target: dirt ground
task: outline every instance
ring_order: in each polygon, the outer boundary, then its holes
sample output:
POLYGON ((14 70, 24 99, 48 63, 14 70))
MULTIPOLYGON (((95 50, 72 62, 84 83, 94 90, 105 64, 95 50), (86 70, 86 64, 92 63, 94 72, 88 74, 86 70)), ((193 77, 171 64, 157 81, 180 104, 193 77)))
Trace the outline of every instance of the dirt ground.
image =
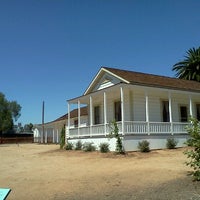
POLYGON ((21 200, 25 199, 34 200, 44 200, 48 199, 61 200, 95 200, 99 199, 114 200, 139 200, 195 200, 200 199, 200 182, 193 182, 187 171, 191 169, 183 164, 187 159, 183 153, 184 149, 166 150, 158 150, 147 153, 132 152, 125 156, 115 155, 112 153, 103 154, 99 152, 88 153, 80 151, 72 151, 60 150, 58 145, 20 144, 5 144, 0 146, 0 188, 11 188, 12 190, 7 199, 10 200, 21 200))

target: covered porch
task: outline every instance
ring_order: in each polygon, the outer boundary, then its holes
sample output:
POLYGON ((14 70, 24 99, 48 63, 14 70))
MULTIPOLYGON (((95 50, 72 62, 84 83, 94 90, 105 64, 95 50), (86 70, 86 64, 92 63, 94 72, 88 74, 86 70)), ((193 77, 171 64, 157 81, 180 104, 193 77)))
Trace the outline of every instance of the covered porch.
POLYGON ((143 135, 168 134, 172 135, 179 134, 187 134, 186 126, 189 125, 187 117, 192 116, 196 117, 196 102, 198 101, 199 95, 191 92, 172 90, 161 88, 154 88, 120 83, 111 87, 102 89, 94 92, 68 101, 68 113, 70 113, 71 104, 76 104, 78 108, 78 124, 74 127, 69 114, 68 115, 68 122, 66 132, 66 138, 73 138, 96 137, 104 137, 108 136, 111 130, 111 122, 116 119, 118 126, 120 135, 136 135, 140 134, 143 135), (82 105, 86 105, 88 109, 88 120, 86 124, 81 124, 80 113, 80 109, 82 105), (178 116, 182 115, 179 110, 180 105, 184 105, 185 111, 184 115, 188 116, 178 116), (162 106, 162 102, 167 102, 165 110, 166 114, 166 117, 163 116, 162 106), (120 101, 120 105, 116 104, 120 101))

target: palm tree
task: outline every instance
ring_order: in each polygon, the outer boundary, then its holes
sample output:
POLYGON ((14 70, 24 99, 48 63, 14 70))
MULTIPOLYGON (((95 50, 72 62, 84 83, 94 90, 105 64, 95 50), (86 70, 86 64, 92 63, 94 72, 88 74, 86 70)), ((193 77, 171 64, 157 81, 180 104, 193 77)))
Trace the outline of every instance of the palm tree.
POLYGON ((175 76, 181 79, 192 80, 200 82, 200 47, 198 48, 193 48, 189 49, 186 53, 188 54, 185 57, 185 59, 183 61, 179 62, 174 65, 173 66, 172 70, 177 72, 175 76))

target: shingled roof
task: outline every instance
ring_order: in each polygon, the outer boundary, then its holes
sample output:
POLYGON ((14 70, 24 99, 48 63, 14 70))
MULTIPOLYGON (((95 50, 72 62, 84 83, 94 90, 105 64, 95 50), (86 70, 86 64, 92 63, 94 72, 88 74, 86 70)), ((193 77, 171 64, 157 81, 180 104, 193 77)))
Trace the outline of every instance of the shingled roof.
POLYGON ((164 88, 173 89, 183 90, 190 91, 200 92, 200 83, 195 81, 184 80, 182 79, 174 78, 163 76, 156 75, 143 73, 125 70, 117 69, 116 68, 102 67, 103 68, 108 71, 126 80, 131 84, 138 85, 151 86, 164 88))
MULTIPOLYGON (((80 116, 83 116, 88 115, 87 107, 81 107, 80 110, 80 116)), ((70 114, 70 118, 74 118, 78 117, 78 109, 75 109, 71 111, 70 114)), ((61 121, 62 120, 66 120, 68 117, 68 113, 60 117, 53 121, 54 122, 61 121)))

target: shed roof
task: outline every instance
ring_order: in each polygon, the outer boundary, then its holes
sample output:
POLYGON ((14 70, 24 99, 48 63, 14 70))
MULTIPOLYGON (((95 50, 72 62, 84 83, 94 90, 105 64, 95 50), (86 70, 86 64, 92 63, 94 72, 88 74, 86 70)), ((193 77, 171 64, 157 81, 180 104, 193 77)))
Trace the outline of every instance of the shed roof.
MULTIPOLYGON (((87 107, 81 107, 80 110, 80 116, 83 116, 88 115, 87 107)), ((75 110, 70 111, 70 118, 74 118, 78 117, 78 109, 73 109, 75 110)), ((68 113, 60 117, 53 121, 51 122, 58 122, 56 121, 66 120, 68 117, 68 113)))

